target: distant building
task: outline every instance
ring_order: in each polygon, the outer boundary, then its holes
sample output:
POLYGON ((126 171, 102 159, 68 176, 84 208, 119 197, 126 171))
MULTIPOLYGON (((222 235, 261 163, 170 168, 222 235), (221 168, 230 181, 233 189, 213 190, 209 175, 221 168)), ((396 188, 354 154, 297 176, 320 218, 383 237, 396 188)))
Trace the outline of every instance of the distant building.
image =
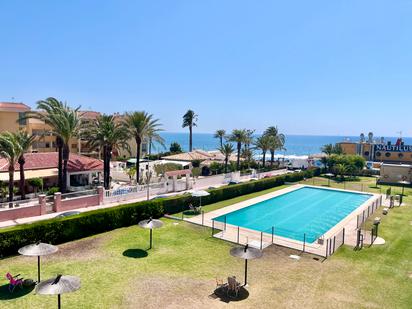
POLYGON ((371 141, 363 142, 354 142, 346 141, 338 143, 342 148, 343 152, 346 154, 354 154, 359 155, 365 158, 365 160, 378 162, 399 164, 402 163, 412 163, 412 145, 405 145, 402 139, 399 137, 395 144, 392 144, 389 140, 386 144, 382 141, 376 142, 369 142, 371 141))
MULTIPOLYGON (((38 136, 38 139, 34 142, 30 152, 53 152, 57 151, 56 142, 56 136, 51 132, 51 128, 42 121, 35 119, 24 119, 25 113, 32 110, 31 108, 23 103, 5 102, 0 102, 0 133, 5 131, 16 132, 21 129, 25 129, 30 134, 38 136)), ((87 145, 87 140, 84 140, 80 131, 80 136, 70 141, 70 149, 71 153, 98 158, 102 157, 99 149, 90 149, 87 145)), ((118 153, 114 153, 113 156, 130 157, 128 156, 136 157, 136 144, 134 138, 129 141, 131 153, 122 150, 118 153)), ((96 119, 101 113, 94 111, 79 111, 82 117, 82 121, 87 123, 96 119)), ((142 156, 145 155, 147 148, 146 143, 142 143, 142 156)))
MULTIPOLYGON (((93 178, 98 177, 103 171, 103 164, 101 160, 75 154, 70 154, 68 165, 67 185, 70 191, 75 191, 84 189, 92 185, 93 178)), ((57 180, 58 172, 57 168, 58 164, 58 152, 48 152, 46 153, 29 153, 25 155, 25 163, 24 167, 26 179, 41 178, 44 180, 45 186, 49 187, 57 185, 58 181, 57 180)), ((7 182, 9 178, 8 171, 8 161, 0 156, 0 181, 4 181, 7 182)), ((14 180, 17 182, 20 178, 19 169, 19 165, 16 163, 15 168, 14 180)))

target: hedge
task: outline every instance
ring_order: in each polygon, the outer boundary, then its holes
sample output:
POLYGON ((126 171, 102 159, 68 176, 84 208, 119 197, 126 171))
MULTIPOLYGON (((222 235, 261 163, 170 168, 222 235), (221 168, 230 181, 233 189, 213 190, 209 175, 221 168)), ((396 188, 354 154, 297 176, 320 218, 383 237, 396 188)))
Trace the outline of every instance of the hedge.
MULTIPOLYGON (((111 208, 96 210, 84 213, 76 216, 59 219, 51 219, 0 230, 0 257, 12 255, 16 253, 19 248, 28 244, 40 241, 54 244, 58 244, 90 236, 96 234, 109 231, 117 228, 130 226, 150 217, 158 218, 165 214, 173 214, 188 209, 189 202, 195 204, 199 202, 199 198, 192 198, 190 194, 185 194, 168 198, 146 201, 123 205, 111 208)), ((202 198, 202 204, 205 205, 247 194, 260 191, 282 185, 286 182, 295 182, 303 179, 312 177, 320 173, 320 169, 314 169, 301 172, 272 177, 240 184, 227 186, 220 188, 210 190, 210 195, 202 198)))

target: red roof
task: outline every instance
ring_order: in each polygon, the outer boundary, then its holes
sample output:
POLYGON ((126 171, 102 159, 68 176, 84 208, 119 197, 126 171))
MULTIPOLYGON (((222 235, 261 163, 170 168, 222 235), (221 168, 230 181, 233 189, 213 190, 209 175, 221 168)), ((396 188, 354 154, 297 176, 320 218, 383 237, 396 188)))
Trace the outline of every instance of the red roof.
POLYGON ((0 109, 2 109, 8 111, 19 111, 23 112, 31 110, 29 109, 31 108, 23 103, 4 102, 0 102, 0 109))
POLYGON ((185 170, 181 170, 169 171, 165 173, 166 175, 166 176, 170 177, 175 176, 179 176, 191 174, 191 170, 187 169, 183 169, 185 170))
MULTIPOLYGON (((58 152, 50 152, 46 153, 25 153, 25 164, 24 166, 25 170, 35 170, 42 169, 57 168, 58 164, 58 152)), ((68 167, 68 172, 95 171, 103 171, 103 161, 84 156, 71 153, 69 158, 68 167)), ((8 171, 8 164, 6 159, 0 157, 0 172, 8 171)), ((17 171, 19 170, 19 166, 20 165, 16 164, 15 169, 17 171)))

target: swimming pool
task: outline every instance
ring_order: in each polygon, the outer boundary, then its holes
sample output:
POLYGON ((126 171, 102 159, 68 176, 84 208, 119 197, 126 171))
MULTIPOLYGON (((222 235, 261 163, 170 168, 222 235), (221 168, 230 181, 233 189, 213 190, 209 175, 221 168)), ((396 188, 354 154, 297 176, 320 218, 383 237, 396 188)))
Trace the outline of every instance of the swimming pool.
POLYGON ((310 187, 303 187, 292 191, 226 214, 215 218, 213 220, 266 233, 272 233, 272 229, 275 235, 284 237, 300 241, 305 241, 311 243, 315 241, 374 195, 336 190, 310 187))

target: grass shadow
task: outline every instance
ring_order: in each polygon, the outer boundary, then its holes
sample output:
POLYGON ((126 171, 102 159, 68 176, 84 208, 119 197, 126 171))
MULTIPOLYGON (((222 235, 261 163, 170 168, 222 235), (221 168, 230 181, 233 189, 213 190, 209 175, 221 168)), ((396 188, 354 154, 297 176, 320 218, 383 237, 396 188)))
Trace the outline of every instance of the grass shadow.
POLYGON ((9 290, 9 284, 5 284, 5 285, 0 286, 0 300, 10 300, 22 297, 32 292, 35 287, 35 285, 25 287, 21 288, 20 287, 16 287, 12 293, 9 290))
POLYGON ((138 249, 128 249, 123 252, 123 256, 131 258, 143 258, 148 256, 148 254, 146 250, 138 249))

